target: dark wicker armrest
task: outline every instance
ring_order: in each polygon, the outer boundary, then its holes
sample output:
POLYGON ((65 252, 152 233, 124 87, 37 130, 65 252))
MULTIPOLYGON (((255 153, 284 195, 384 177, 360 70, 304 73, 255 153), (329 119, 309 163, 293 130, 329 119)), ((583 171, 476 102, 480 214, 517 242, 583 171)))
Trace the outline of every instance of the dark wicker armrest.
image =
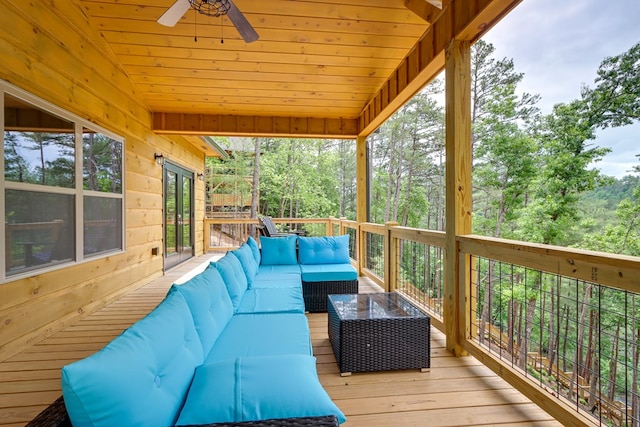
MULTIPOLYGON (((197 426, 188 426, 191 427, 325 427, 336 427, 339 425, 336 417, 332 415, 330 416, 308 417, 301 418, 279 419, 259 421, 254 421, 231 423, 219 423, 197 426)), ((61 396, 25 426, 28 427, 72 427, 64 403, 63 397, 61 396)))
POLYGON ((339 425, 336 417, 332 415, 330 416, 309 417, 299 418, 277 419, 258 421, 251 421, 231 423, 217 423, 197 426, 195 425, 184 427, 318 427, 331 426, 336 427, 339 425))
POLYGON ((26 425, 26 427, 70 427, 72 426, 69 419, 62 395, 59 398, 46 408, 37 416, 26 425))

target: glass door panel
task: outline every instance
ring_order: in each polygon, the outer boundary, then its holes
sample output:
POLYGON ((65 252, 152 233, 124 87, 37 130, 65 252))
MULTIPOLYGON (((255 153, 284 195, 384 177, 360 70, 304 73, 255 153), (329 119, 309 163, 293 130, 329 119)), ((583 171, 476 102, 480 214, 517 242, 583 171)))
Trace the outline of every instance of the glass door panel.
POLYGON ((192 257, 193 253, 193 232, 192 225, 194 216, 193 207, 194 188, 193 173, 178 166, 167 162, 164 167, 164 215, 165 257, 164 266, 166 270, 192 257))

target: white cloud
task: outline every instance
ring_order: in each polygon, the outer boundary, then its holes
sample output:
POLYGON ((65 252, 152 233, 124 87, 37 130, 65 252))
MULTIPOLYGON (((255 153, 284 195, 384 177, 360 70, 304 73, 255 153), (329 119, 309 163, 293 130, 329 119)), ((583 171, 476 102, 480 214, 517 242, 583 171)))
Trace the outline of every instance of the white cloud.
MULTIPOLYGON (((593 87, 597 69, 604 58, 623 53, 640 41, 640 0, 612 0, 606 3, 599 0, 559 1, 554 0, 524 0, 483 38, 496 47, 495 56, 514 59, 516 70, 525 74, 520 91, 542 95, 539 105, 543 113, 549 113, 555 104, 569 102, 580 97, 580 90, 583 84, 593 87)), ((639 164, 635 154, 640 154, 640 123, 630 126, 598 132, 597 145, 612 148, 613 152, 597 165, 605 174, 619 177, 626 175, 633 165, 639 164)))

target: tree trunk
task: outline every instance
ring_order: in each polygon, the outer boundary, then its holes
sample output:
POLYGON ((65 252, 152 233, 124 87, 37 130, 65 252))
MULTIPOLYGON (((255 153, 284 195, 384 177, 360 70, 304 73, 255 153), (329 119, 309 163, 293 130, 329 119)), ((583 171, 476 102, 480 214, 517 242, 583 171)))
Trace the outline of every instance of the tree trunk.
POLYGON ((527 357, 527 353, 533 327, 533 318, 535 313, 535 309, 537 302, 537 298, 533 297, 528 300, 527 307, 524 336, 522 342, 519 347, 520 352, 520 356, 518 361, 518 365, 521 369, 526 370, 527 357))
POLYGON ((618 322, 615 335, 611 345, 610 357, 609 362, 609 377, 607 393, 607 398, 611 401, 613 401, 615 397, 616 380, 618 363, 619 347, 620 332, 621 326, 620 322, 618 322))
POLYGON ((575 399, 576 383, 578 372, 583 363, 584 332, 584 323, 588 307, 588 301, 591 295, 591 292, 593 285, 588 283, 584 292, 578 324, 577 338, 576 340, 577 344, 573 362, 572 374, 569 386, 568 397, 571 401, 575 399))
POLYGON ((557 354, 557 350, 559 335, 560 318, 559 311, 559 300, 558 302, 560 291, 560 276, 557 276, 555 283, 551 285, 552 287, 550 294, 550 311, 548 330, 548 339, 547 358, 549 361, 550 368, 555 362, 557 354), (558 331, 555 330, 557 326, 558 331))
MULTIPOLYGON (((633 355, 632 376, 632 386, 631 390, 632 398, 632 427, 640 427, 640 402, 638 382, 638 372, 640 357, 640 326, 637 325, 634 318, 634 327, 637 334, 632 346, 633 355)), ((635 301, 635 297, 633 297, 635 301)))
MULTIPOLYGON (((495 260, 490 260, 486 277, 484 281, 485 283, 485 288, 484 292, 482 309, 480 319, 480 343, 484 342, 486 330, 486 325, 491 323, 491 301, 492 301, 491 297, 493 292, 492 279, 492 274, 495 263, 495 260)), ((512 346, 512 339, 510 344, 512 346)), ((512 328, 507 328, 510 330, 512 328)))
MULTIPOLYGON (((589 383, 589 391, 588 405, 591 409, 597 404, 596 400, 602 395, 599 391, 600 373, 600 358, 595 356, 593 365, 594 373, 591 377, 589 383)), ((598 313, 594 316, 599 319, 598 313)))

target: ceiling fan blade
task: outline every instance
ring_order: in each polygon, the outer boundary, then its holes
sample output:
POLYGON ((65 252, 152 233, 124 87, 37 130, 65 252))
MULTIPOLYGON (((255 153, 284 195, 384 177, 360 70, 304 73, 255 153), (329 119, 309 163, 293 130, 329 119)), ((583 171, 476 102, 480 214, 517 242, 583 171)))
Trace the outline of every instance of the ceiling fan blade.
POLYGON ((178 22, 190 7, 189 0, 178 0, 156 21, 164 26, 173 27, 178 22))
POLYGON ((238 31, 246 43, 250 43, 258 40, 259 36, 255 30, 247 20, 240 10, 236 7, 233 1, 229 0, 230 7, 227 13, 227 15, 238 31))

